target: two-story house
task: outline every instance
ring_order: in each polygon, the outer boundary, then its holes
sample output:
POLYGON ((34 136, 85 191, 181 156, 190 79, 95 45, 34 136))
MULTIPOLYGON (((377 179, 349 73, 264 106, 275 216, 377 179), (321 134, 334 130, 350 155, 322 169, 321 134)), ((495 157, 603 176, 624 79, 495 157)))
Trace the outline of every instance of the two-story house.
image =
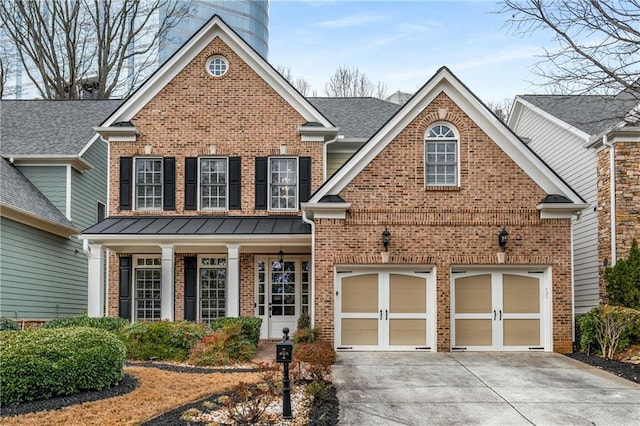
POLYGON ((214 17, 95 131, 109 144, 109 218, 82 232, 89 249, 89 315, 119 316, 133 320, 210 320, 223 316, 255 316, 263 319, 262 338, 278 338, 284 326, 294 330, 301 311, 307 313, 338 350, 522 350, 569 351, 572 344, 571 217, 587 206, 582 199, 487 109, 469 89, 446 68, 440 68, 412 98, 400 107, 377 100, 305 98, 218 17, 214 17))
POLYGON ((513 131, 526 140, 530 148, 548 164, 589 203, 590 207, 574 218, 573 233, 574 281, 576 314, 581 314, 598 305, 605 299, 605 288, 603 274, 605 267, 615 265, 616 260, 627 256, 632 240, 640 238, 640 182, 638 178, 640 174, 640 128, 637 124, 637 106, 639 102, 637 94, 625 90, 616 96, 596 95, 523 95, 516 97, 508 122, 513 131))
POLYGON ((92 124, 107 117, 122 101, 2 101, 0 103, 0 188, 0 316, 27 322, 38 322, 81 313, 87 310, 87 263, 82 244, 75 236, 83 229, 94 224, 106 215, 107 195, 107 144, 92 131, 92 124))

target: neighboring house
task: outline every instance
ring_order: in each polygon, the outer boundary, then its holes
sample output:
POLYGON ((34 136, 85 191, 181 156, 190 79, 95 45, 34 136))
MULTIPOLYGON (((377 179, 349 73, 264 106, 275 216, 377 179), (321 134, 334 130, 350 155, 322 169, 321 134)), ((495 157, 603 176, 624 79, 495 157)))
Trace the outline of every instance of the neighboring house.
POLYGON ((216 16, 95 130, 109 143, 109 218, 82 232, 89 249, 89 315, 119 316, 133 320, 183 320, 209 321, 222 316, 255 316, 263 319, 261 338, 280 338, 284 326, 294 330, 301 312, 306 312, 338 350, 519 350, 570 351, 572 342, 571 217, 587 206, 580 196, 541 161, 446 68, 441 68, 403 107, 376 100, 305 98, 216 16), (342 165, 338 154, 361 147, 342 165), (108 259, 108 274, 101 270, 108 259))
POLYGON ((107 144, 96 136, 91 127, 96 121, 106 118, 122 101, 10 101, 2 100, 0 104, 0 172, 0 316, 23 321, 40 321, 77 314, 87 310, 87 262, 81 242, 75 237, 81 230, 96 223, 105 212, 107 197, 107 144))
POLYGON ((640 173, 640 129, 637 125, 638 117, 633 113, 640 100, 628 92, 621 92, 618 96, 584 95, 522 95, 516 97, 508 123, 515 133, 527 140, 530 148, 551 167, 589 203, 591 207, 574 219, 573 234, 574 278, 576 314, 581 314, 598 305, 604 300, 605 288, 603 277, 604 267, 615 265, 616 260, 627 255, 632 240, 640 235, 640 183, 639 179, 640 173))

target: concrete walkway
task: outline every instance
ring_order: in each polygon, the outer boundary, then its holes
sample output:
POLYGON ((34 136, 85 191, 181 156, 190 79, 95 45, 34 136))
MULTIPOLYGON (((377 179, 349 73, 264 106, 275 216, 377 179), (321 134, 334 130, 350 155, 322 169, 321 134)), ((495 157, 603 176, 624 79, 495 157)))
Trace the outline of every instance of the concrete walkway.
POLYGON ((340 405, 340 425, 595 425, 640 425, 640 385, 626 380, 558 354, 544 353, 474 353, 340 352, 332 372, 333 381, 337 388, 340 405))

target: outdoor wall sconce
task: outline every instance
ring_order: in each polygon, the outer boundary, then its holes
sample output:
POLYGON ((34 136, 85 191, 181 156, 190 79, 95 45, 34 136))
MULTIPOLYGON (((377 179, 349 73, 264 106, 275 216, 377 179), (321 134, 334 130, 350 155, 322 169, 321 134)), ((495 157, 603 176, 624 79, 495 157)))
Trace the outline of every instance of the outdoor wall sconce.
POLYGON ((505 227, 503 225, 503 227, 499 234, 498 235, 498 243, 503 252, 505 253, 508 240, 508 235, 509 235, 505 227))
POLYGON ((280 249, 280 251, 278 253, 278 262, 281 264, 283 264, 284 258, 284 253, 282 249, 280 249))
POLYGON ((391 234, 388 230, 386 226, 382 234, 382 243, 386 252, 388 251, 388 247, 390 243, 391 239, 391 234))

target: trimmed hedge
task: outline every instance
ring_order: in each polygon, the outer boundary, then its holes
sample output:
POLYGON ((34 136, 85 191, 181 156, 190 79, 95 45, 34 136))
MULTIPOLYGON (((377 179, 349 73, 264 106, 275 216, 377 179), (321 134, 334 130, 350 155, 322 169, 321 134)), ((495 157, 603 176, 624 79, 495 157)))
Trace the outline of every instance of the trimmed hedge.
POLYGON ((9 405, 24 402, 74 394, 87 390, 100 390, 114 385, 120 382, 124 376, 125 347, 114 334, 104 330, 86 327, 51 329, 40 328, 0 333, 0 390, 0 403, 9 405))
POLYGON ((117 332, 123 329, 131 323, 127 320, 122 318, 104 317, 95 318, 93 317, 89 317, 85 314, 75 316, 56 319, 48 322, 43 325, 43 328, 49 328, 53 329, 56 328, 79 327, 89 327, 101 329, 114 332, 117 332))
POLYGON ((127 358, 134 360, 147 360, 151 359, 164 360, 183 361, 187 359, 188 351, 207 335, 207 325, 186 321, 160 321, 156 322, 137 322, 129 325, 119 333, 127 348, 127 358))
POLYGON ((259 342, 262 319, 254 317, 227 317, 225 318, 218 318, 210 323, 211 329, 212 331, 216 331, 224 327, 229 324, 240 324, 241 328, 241 333, 243 337, 252 342, 257 346, 259 342))
POLYGON ((0 331, 12 331, 19 330, 19 328, 18 324, 14 321, 8 318, 6 318, 0 317, 0 331))

